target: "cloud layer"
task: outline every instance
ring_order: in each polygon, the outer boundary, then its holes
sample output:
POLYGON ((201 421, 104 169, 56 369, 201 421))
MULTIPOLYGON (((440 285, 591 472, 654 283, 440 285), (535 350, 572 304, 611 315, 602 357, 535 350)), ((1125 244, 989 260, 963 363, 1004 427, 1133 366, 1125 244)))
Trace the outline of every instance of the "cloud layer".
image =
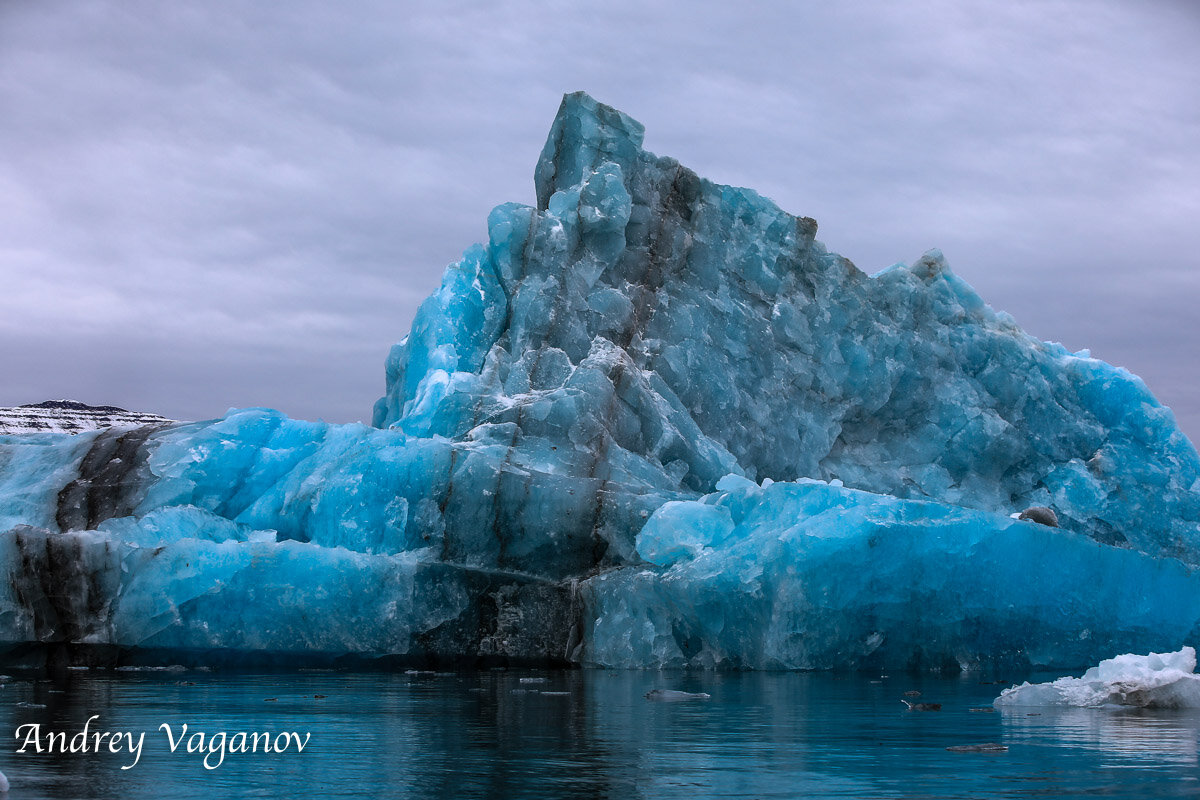
POLYGON ((562 92, 584 89, 646 123, 648 149, 674 156, 712 180, 754 187, 790 211, 818 219, 824 242, 870 272, 937 246, 993 306, 1012 312, 1031 332, 1133 369, 1200 436, 1195 309, 1200 301, 1200 51, 1200 13, 1188 2, 894 3, 605 3, 602 9, 564 2, 405 4, 171 4, 105 0, 77 4, 11 3, 0 6, 0 226, 0 346, 7 389, 0 406, 64 396, 187 418, 215 417, 231 406, 271 405, 300 418, 366 419, 383 383, 383 358, 447 263, 484 234, 487 211, 500 201, 532 201, 532 168, 562 92))

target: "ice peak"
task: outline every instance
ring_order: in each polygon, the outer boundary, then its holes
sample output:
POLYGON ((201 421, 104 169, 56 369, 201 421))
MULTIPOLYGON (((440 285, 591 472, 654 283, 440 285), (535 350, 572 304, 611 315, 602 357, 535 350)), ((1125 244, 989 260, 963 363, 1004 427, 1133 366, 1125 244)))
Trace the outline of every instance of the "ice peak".
POLYGON ((931 281, 951 271, 941 250, 934 248, 925 252, 910 268, 913 273, 924 280, 931 281))
POLYGON ((545 210, 554 192, 579 184, 593 171, 607 160, 625 167, 637 159, 643 142, 644 126, 615 108, 600 103, 584 92, 574 92, 564 96, 535 170, 535 181, 538 210, 545 210))

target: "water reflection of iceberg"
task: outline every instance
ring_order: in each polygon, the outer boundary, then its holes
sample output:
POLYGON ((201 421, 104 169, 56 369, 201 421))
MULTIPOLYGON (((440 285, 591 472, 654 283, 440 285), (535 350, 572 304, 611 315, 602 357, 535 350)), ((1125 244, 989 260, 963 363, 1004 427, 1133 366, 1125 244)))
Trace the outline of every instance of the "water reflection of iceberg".
POLYGON ((1200 711, 1120 708, 1046 708, 1040 712, 1031 713, 1027 708, 1000 707, 1006 745, 1015 742, 1096 750, 1134 766, 1171 764, 1181 766, 1196 766, 1200 761, 1200 711))

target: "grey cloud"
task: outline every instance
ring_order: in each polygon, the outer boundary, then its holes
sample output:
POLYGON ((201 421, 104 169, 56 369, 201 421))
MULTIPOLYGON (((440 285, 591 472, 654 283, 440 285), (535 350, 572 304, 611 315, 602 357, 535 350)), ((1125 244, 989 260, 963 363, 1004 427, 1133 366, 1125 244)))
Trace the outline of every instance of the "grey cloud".
POLYGON ((922 3, 759 4, 614 2, 595 9, 564 2, 405 4, 168 4, 99 0, 85 4, 7 4, 0 9, 0 106, 10 111, 0 132, 0 344, 9 390, 1 405, 65 394, 183 417, 213 416, 231 405, 269 404, 296 415, 338 421, 365 418, 382 385, 382 360, 448 262, 485 235, 486 212, 499 201, 532 201, 532 167, 562 92, 583 89, 645 122, 648 146, 720 182, 752 186, 790 211, 819 219, 823 241, 871 271, 937 246, 993 306, 1010 311, 1035 334, 1093 352, 1141 373, 1192 433, 1200 433, 1194 361, 1200 200, 1198 16, 1187 3, 922 3))

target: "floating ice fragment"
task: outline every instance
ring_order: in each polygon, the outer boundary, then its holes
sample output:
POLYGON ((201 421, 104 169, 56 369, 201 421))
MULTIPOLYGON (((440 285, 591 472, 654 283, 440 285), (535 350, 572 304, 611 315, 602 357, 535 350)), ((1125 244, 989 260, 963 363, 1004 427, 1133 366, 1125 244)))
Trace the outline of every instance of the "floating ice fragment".
POLYGON ((942 704, 938 703, 930 703, 924 702, 918 703, 914 703, 907 700, 902 700, 900 701, 906 705, 908 711, 933 712, 942 710, 942 704))
POLYGON ((655 701, 674 702, 698 700, 707 700, 711 698, 710 694, 702 692, 689 692, 677 690, 661 689, 655 689, 646 693, 645 699, 655 701))
POLYGON ((948 746, 946 750, 957 753, 1000 753, 1008 751, 1008 746, 997 743, 985 743, 979 744, 948 746))
POLYGON ((1200 675, 1195 674, 1196 650, 1186 645, 1181 650, 1171 653, 1154 653, 1144 656, 1126 654, 1102 661, 1079 678, 1063 677, 1049 683, 1033 684, 1027 683, 1004 690, 994 703, 997 707, 1034 706, 1067 706, 1078 707, 1129 706, 1149 708, 1200 708, 1200 675))

